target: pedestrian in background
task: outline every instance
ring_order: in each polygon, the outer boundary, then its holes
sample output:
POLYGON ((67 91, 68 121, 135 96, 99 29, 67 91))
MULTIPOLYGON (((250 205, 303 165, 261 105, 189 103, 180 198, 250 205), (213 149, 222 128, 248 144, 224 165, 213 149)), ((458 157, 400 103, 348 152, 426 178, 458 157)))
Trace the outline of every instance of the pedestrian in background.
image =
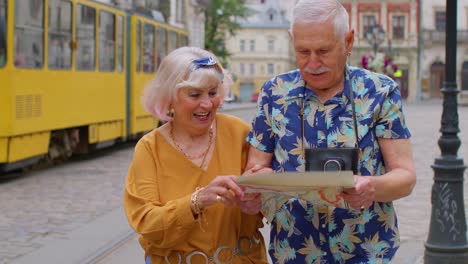
POLYGON ((253 127, 247 139, 251 146, 249 154, 247 169, 257 166, 271 167, 276 172, 305 170, 304 148, 334 148, 355 147, 359 149, 358 175, 354 175, 355 188, 344 190, 341 195, 351 208, 347 209, 309 203, 294 197, 275 205, 271 228, 269 253, 274 263, 390 263, 399 246, 399 234, 396 215, 391 201, 410 195, 416 179, 409 131, 405 123, 399 87, 392 79, 387 76, 347 65, 347 59, 353 48, 354 30, 350 29, 347 11, 338 0, 301 0, 295 6, 290 33, 295 51, 298 69, 275 77, 263 85, 258 103, 257 114, 253 121, 253 127))
POLYGON ((264 241, 259 229, 263 226, 262 215, 258 213, 261 203, 255 200, 249 203, 250 199, 236 183, 237 176, 242 174, 245 167, 249 146, 245 139, 251 126, 236 117, 216 113, 226 92, 224 87, 230 79, 212 53, 195 47, 182 47, 172 52, 164 58, 154 80, 147 88, 143 97, 143 104, 148 112, 168 122, 147 134, 137 143, 126 181, 124 195, 124 207, 130 224, 135 231, 140 234, 140 243, 145 252, 146 263, 205 263, 213 261, 217 263, 267 263, 264 241))

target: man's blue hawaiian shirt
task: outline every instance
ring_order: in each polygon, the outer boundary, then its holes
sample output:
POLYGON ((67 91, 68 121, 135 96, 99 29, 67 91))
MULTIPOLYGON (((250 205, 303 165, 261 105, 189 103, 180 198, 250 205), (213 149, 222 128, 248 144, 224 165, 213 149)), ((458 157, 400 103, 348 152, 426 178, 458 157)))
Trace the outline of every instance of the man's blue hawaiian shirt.
MULTIPOLYGON (((304 171, 305 166, 302 152, 302 133, 300 112, 303 99, 304 105, 304 124, 305 146, 324 148, 354 147, 356 142, 352 116, 352 106, 348 96, 351 88, 353 92, 358 126, 359 145, 362 152, 358 168, 361 176, 377 176, 385 173, 383 158, 377 138, 402 139, 411 137, 405 123, 399 88, 393 80, 386 76, 355 67, 347 67, 346 73, 344 90, 323 104, 314 92, 306 87, 299 70, 292 71, 274 78, 264 84, 258 102, 257 114, 253 121, 253 127, 246 140, 254 147, 266 153, 273 153, 272 167, 274 171, 304 171)), ((269 252, 274 263, 389 263, 399 246, 399 234, 396 215, 392 203, 374 202, 370 209, 359 211, 311 204, 299 199, 293 198, 279 206, 271 223, 269 252)))

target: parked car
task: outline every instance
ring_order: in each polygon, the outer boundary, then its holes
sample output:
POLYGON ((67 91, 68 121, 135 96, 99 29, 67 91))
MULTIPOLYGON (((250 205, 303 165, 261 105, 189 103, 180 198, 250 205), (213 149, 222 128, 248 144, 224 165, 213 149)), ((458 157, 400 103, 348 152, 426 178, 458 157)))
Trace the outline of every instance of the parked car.
POLYGON ((257 102, 259 94, 260 93, 253 93, 251 97, 251 102, 257 102))

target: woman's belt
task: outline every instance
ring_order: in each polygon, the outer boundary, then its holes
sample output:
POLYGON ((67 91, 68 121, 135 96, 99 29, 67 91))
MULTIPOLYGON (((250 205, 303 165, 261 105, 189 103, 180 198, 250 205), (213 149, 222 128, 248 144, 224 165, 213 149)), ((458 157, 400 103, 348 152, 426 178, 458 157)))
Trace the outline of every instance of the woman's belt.
POLYGON ((254 237, 250 238, 244 236, 239 238, 237 242, 237 247, 234 249, 228 246, 221 246, 216 249, 213 256, 209 256, 205 252, 198 250, 187 253, 180 252, 176 252, 170 256, 165 256, 165 263, 170 264, 174 263, 181 264, 185 263, 187 264, 191 264, 194 258, 200 259, 204 259, 206 264, 213 262, 216 264, 228 264, 233 262, 234 256, 238 254, 242 256, 246 256, 250 254, 253 250, 255 246, 259 245, 261 240, 254 237))

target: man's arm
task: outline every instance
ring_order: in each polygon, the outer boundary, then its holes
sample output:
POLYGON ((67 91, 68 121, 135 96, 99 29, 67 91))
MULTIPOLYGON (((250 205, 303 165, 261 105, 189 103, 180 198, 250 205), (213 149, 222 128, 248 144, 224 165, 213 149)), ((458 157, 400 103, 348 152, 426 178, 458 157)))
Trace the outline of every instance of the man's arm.
POLYGON ((409 139, 389 139, 379 138, 378 140, 385 164, 386 172, 383 176, 372 177, 372 179, 375 183, 376 190, 375 201, 387 202, 408 196, 412 191, 416 182, 416 175, 413 157, 412 147, 409 139))
POLYGON ((273 155, 274 154, 270 153, 263 152, 254 147, 250 146, 249 151, 247 163, 245 170, 243 174, 246 175, 261 172, 261 170, 267 168, 271 168, 271 163, 273 155))
POLYGON ((368 208, 374 201, 385 202, 393 201, 409 195, 412 191, 416 182, 416 174, 413 160, 412 147, 409 139, 391 139, 379 138, 378 140, 385 164, 386 174, 379 176, 355 176, 355 188, 344 190, 343 196, 350 206, 357 209, 364 208, 368 208))

